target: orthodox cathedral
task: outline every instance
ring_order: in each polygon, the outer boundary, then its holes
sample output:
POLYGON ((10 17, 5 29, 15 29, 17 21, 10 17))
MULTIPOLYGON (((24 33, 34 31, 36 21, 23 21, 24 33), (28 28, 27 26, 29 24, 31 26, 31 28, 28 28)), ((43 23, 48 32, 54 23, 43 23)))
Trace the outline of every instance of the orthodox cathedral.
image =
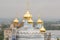
POLYGON ((40 19, 40 17, 38 19, 36 23, 37 23, 37 26, 35 27, 33 26, 34 25, 34 21, 33 22, 32 15, 30 14, 29 10, 26 11, 26 13, 24 15, 22 22, 23 23, 23 26, 22 27, 19 26, 20 24, 18 18, 15 18, 10 26, 10 27, 4 30, 4 40, 28 40, 31 39, 32 40, 33 39, 33 40, 39 40, 40 38, 39 37, 42 37, 42 39, 41 40, 44 40, 44 34, 46 32, 46 29, 44 28, 44 26, 43 26, 43 21, 40 19), (39 39, 37 39, 38 37, 39 39), (32 38, 32 39, 31 38, 32 38), (35 38, 36 38, 36 39, 35 38))
POLYGON ((18 18, 15 18, 11 24, 10 23, 10 27, 5 29, 4 32, 4 40, 45 40, 44 36, 45 37, 44 35, 46 34, 46 30, 44 26, 43 27, 43 22, 40 18, 39 16, 37 21, 36 22, 37 24, 34 28, 33 24, 34 26, 34 22, 32 16, 32 15, 28 9, 23 16, 22 24, 20 23, 19 22, 18 18), (20 26, 21 25, 23 26, 20 26))

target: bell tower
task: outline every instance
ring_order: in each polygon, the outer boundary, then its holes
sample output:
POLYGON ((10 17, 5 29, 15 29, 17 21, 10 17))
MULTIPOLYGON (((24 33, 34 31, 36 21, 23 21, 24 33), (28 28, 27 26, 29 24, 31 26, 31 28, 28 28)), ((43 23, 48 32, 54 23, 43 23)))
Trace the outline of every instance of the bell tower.
POLYGON ((32 17, 32 16, 29 10, 29 0, 25 0, 27 1, 26 4, 26 9, 27 9, 23 17, 24 19, 23 18, 24 22, 24 27, 26 28, 30 27, 28 26, 28 22, 32 17))

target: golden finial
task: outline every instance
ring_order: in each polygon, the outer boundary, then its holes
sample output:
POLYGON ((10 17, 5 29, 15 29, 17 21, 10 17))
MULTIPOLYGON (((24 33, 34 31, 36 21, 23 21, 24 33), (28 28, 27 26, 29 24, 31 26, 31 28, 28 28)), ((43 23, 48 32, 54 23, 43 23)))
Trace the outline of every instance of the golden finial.
POLYGON ((30 6, 29 1, 30 0, 26 0, 26 7, 28 11, 29 9, 29 4, 30 6))
POLYGON ((15 17, 16 18, 18 18, 19 15, 18 12, 16 12, 15 17))
POLYGON ((38 24, 42 24, 43 22, 40 18, 39 16, 37 22, 38 24))

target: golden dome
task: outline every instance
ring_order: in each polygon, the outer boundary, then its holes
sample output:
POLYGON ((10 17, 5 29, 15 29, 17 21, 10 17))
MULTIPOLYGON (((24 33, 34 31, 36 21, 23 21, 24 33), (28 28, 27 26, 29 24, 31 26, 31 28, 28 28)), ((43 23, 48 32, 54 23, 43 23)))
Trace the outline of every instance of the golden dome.
POLYGON ((14 21, 12 22, 17 23, 19 22, 19 21, 16 17, 14 21))
POLYGON ((38 24, 42 24, 43 22, 40 18, 39 16, 39 19, 37 21, 38 24))
POLYGON ((28 10, 24 15, 24 17, 25 19, 32 18, 32 16, 28 10))
POLYGON ((40 29, 40 32, 46 32, 46 30, 43 25, 40 29))
POLYGON ((34 21, 30 18, 28 21, 28 23, 32 24, 33 22, 34 21))

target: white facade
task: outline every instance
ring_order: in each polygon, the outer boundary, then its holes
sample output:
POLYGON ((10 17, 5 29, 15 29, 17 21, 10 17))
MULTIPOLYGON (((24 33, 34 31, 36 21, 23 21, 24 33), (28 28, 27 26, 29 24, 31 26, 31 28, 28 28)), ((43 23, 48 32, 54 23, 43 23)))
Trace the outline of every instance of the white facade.
POLYGON ((44 40, 44 35, 40 33, 40 30, 39 29, 35 29, 33 26, 33 24, 29 24, 28 21, 26 21, 24 22, 24 26, 20 27, 22 28, 17 29, 17 40, 44 40))

